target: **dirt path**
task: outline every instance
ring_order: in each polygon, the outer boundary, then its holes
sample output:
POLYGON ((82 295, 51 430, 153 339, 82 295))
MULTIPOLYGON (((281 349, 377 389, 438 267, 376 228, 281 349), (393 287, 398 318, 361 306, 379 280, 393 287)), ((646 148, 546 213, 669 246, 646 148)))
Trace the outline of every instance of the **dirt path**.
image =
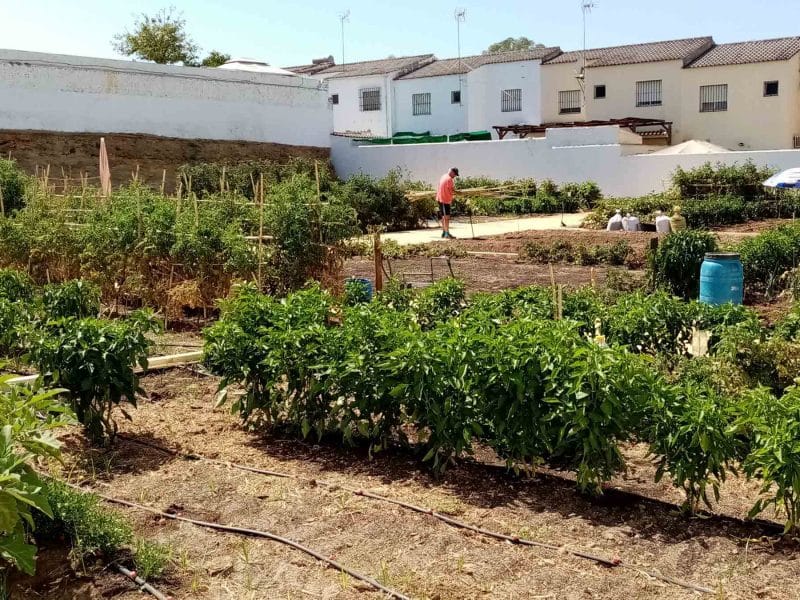
MULTIPOLYGON (((345 449, 245 431, 226 408, 212 409, 216 380, 183 371, 148 376, 143 383, 152 399, 142 403, 132 423, 122 423, 123 433, 134 438, 218 458, 289 473, 307 480, 325 479, 409 501, 503 533, 586 550, 715 588, 723 598, 787 598, 800 596, 800 565, 796 554, 759 537, 759 528, 719 519, 685 519, 675 508, 656 501, 610 493, 599 501, 582 497, 567 478, 543 473, 530 480, 515 479, 504 470, 473 461, 461 462, 437 481, 408 453, 386 451, 369 460, 364 448, 345 449)), ((111 452, 89 451, 78 434, 67 438, 68 467, 76 478, 104 493, 200 519, 267 530, 298 540, 414 598, 446 600, 481 598, 569 598, 684 599, 696 594, 652 579, 632 569, 609 569, 569 555, 500 542, 452 528, 430 517, 312 483, 267 477, 181 459, 122 440, 111 452)), ((174 546, 176 559, 174 577, 164 585, 177 599, 380 598, 377 593, 291 549, 272 542, 220 534, 130 511, 140 533, 174 546)), ((681 496, 667 485, 652 483, 653 468, 640 448, 626 450, 632 465, 628 475, 612 482, 611 487, 643 493, 660 500, 679 501, 681 496)), ((752 501, 753 486, 732 480, 723 488, 724 511, 742 517, 752 501)), ((492 460, 491 454, 480 452, 479 460, 492 460)))

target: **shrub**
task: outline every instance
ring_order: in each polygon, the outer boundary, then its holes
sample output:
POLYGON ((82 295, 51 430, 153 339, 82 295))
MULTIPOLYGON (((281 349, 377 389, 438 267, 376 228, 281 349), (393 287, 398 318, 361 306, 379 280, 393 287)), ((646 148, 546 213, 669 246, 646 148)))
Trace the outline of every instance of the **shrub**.
POLYGON ((0 357, 12 357, 17 356, 23 353, 24 345, 24 340, 26 333, 25 328, 29 323, 30 317, 23 304, 19 302, 13 302, 0 297, 0 357))
POLYGON ((403 311, 410 308, 414 293, 411 287, 396 277, 392 277, 385 282, 383 289, 376 297, 381 304, 399 311, 403 311))
POLYGON ((680 355, 686 353, 686 344, 690 337, 690 320, 689 305, 663 292, 657 292, 650 294, 635 292, 620 297, 615 304, 609 307, 604 324, 604 332, 609 342, 625 345, 635 352, 654 354, 680 355))
POLYGON ((0 298, 13 302, 30 302, 33 298, 34 289, 32 279, 25 273, 11 269, 0 269, 0 298))
POLYGON ((770 295, 779 288, 783 274, 797 265, 800 246, 800 225, 785 225, 774 229, 766 231, 754 237, 743 240, 737 247, 743 265, 745 284, 749 290, 765 292, 770 295))
POLYGON ((29 179, 13 160, 0 158, 0 199, 2 202, 3 214, 6 215, 13 211, 20 209, 25 205, 25 188, 29 179))
POLYGON ((352 306, 364 303, 369 302, 371 293, 370 287, 363 281, 356 279, 350 279, 345 282, 344 297, 344 304, 347 306, 352 306))
POLYGON ((662 287, 672 293, 687 299, 696 297, 699 290, 700 268, 706 253, 716 251, 717 243, 713 235, 707 232, 686 230, 672 233, 665 237, 655 252, 651 253, 649 260, 650 277, 655 286, 662 287))
POLYGON ((393 170, 381 179, 374 179, 370 176, 361 174, 353 176, 344 183, 337 186, 334 192, 339 201, 354 209, 361 230, 365 232, 372 226, 383 226, 389 231, 407 230, 416 228, 419 222, 435 214, 436 208, 433 204, 427 203, 416 204, 406 197, 406 188, 400 170, 393 170))
POLYGON ((411 309, 414 313, 417 321, 423 329, 432 327, 436 323, 444 321, 457 315, 466 307, 466 287, 463 281, 457 279, 449 278, 438 281, 426 288, 411 301, 411 309))
POLYGON ((580 183, 570 183, 562 184, 559 191, 560 195, 569 198, 571 202, 576 200, 580 209, 586 210, 592 209, 598 201, 602 199, 602 194, 598 185, 591 181, 580 183))
POLYGON ((678 167, 672 175, 673 184, 682 198, 695 198, 721 194, 727 194, 749 200, 762 197, 767 194, 762 184, 764 180, 770 177, 775 171, 767 167, 757 167, 752 161, 748 161, 743 164, 737 165, 727 165, 720 163, 713 165, 709 162, 695 168, 687 170, 678 167))
MULTIPOLYGON (((114 441, 118 428, 112 416, 114 408, 126 403, 136 406, 136 394, 142 393, 135 367, 146 368, 148 353, 151 343, 144 335, 155 328, 155 322, 149 314, 139 313, 127 320, 110 322, 91 318, 83 319, 68 318, 49 322, 33 336, 31 358, 48 383, 66 388, 71 406, 92 442, 114 441)), ((128 419, 128 414, 122 408, 122 414, 128 419)))
POLYGON ((90 317, 97 317, 100 311, 100 290, 98 286, 85 280, 74 280, 63 283, 46 286, 43 291, 43 304, 47 317, 55 319, 65 317, 85 318, 90 317))
POLYGON ((7 565, 33 575, 35 568, 36 547, 29 542, 28 527, 33 527, 33 517, 37 512, 52 517, 51 504, 43 490, 43 482, 31 464, 36 458, 45 457, 59 458, 60 444, 51 431, 70 422, 68 412, 56 399, 57 391, 44 391, 8 385, 9 376, 0 377, 0 485, 0 586, 5 580, 7 565))

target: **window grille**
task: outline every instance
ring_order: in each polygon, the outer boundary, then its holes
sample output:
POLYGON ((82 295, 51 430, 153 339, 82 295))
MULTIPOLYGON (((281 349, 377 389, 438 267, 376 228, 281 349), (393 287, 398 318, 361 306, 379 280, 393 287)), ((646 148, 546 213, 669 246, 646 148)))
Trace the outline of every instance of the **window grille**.
POLYGON ((501 112, 516 112, 522 110, 522 89, 509 89, 501 91, 501 112))
POLYGON ((713 85, 700 86, 700 112, 718 112, 727 111, 728 105, 728 84, 717 84, 713 85))
POLYGON ((377 111, 381 110, 381 92, 380 88, 366 88, 361 90, 359 95, 360 101, 360 109, 362 112, 371 111, 377 111))
POLYGON ((572 114, 581 112, 581 94, 580 90, 571 90, 567 91, 559 91, 559 114, 572 114))
POLYGON ((800 149, 800 135, 797 135, 793 136, 793 147, 796 149, 800 149))
POLYGON ((647 81, 640 81, 636 82, 636 107, 662 106, 662 80, 649 80, 647 81))
POLYGON ((419 93, 412 95, 412 111, 414 116, 425 115, 431 115, 431 93, 419 93))

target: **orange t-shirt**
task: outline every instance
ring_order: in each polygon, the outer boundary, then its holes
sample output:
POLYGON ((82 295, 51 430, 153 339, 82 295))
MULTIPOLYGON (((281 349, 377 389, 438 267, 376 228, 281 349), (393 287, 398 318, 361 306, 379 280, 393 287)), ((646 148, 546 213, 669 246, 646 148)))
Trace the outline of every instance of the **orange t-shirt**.
POLYGON ((451 204, 453 199, 454 191, 454 180, 450 177, 449 172, 441 177, 437 191, 437 202, 445 204, 451 204))

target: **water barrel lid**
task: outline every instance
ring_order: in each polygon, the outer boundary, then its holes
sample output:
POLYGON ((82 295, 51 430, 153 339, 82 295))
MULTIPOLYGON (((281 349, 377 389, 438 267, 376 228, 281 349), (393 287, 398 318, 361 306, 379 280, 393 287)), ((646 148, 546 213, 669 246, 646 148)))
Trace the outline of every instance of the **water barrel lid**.
POLYGON ((706 253, 705 256, 706 259, 727 260, 739 259, 740 255, 738 253, 728 252, 712 252, 710 253, 706 253))

